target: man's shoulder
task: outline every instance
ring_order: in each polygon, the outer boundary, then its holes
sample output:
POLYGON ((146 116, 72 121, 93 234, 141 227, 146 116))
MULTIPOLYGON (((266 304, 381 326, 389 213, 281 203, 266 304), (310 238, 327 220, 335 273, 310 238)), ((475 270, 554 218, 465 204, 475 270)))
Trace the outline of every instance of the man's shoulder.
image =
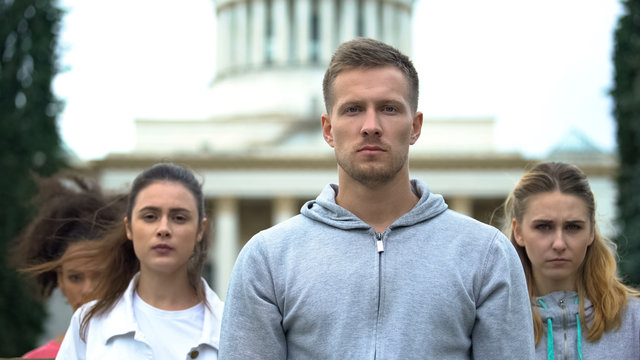
POLYGON ((260 252, 269 249, 273 250, 283 246, 289 246, 292 239, 298 239, 304 236, 314 225, 310 224, 311 220, 299 214, 286 220, 260 231, 254 235, 252 237, 243 249, 243 251, 260 252))
POLYGON ((494 234, 500 231, 493 226, 480 221, 473 218, 469 216, 450 209, 448 209, 437 217, 437 221, 441 221, 447 223, 452 229, 470 231, 475 232, 479 232, 482 234, 494 234))
POLYGON ((291 236, 295 236, 305 231, 309 228, 311 220, 305 216, 298 214, 276 224, 257 233, 254 237, 264 239, 269 241, 273 241, 291 236))

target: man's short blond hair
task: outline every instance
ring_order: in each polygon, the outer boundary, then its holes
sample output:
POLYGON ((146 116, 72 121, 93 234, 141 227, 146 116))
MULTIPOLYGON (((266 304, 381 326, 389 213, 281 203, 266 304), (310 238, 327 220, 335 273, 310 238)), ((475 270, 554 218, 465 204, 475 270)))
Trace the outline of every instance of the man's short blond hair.
POLYGON ((417 111, 419 88, 419 84, 418 75, 410 59, 395 48, 380 41, 368 38, 356 38, 340 45, 333 55, 323 80, 323 93, 325 105, 327 113, 330 113, 333 107, 334 100, 333 87, 335 80, 339 74, 345 71, 353 69, 369 69, 389 66, 393 66, 402 72, 407 80, 408 84, 409 103, 413 112, 417 111))

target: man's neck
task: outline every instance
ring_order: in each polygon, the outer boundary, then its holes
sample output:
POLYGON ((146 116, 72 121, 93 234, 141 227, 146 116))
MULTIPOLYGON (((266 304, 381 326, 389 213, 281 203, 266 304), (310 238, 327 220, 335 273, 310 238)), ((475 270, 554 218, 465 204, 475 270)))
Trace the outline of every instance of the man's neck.
POLYGON ((345 176, 341 176, 339 180, 339 190, 336 199, 336 203, 354 214, 369 225, 373 226, 376 232, 383 232, 390 225, 413 208, 419 199, 412 191, 407 173, 404 177, 400 175, 388 183, 374 186, 365 185, 345 176))

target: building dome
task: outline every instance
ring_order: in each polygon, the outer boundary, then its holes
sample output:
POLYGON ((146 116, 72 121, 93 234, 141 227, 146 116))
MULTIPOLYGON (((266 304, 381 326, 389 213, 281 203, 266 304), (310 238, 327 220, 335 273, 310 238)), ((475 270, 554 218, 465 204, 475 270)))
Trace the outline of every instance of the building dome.
POLYGON ((262 71, 267 69, 299 67, 306 68, 324 69, 338 45, 359 36, 375 38, 395 47, 407 55, 411 55, 411 21, 413 0, 219 0, 217 4, 217 78, 221 79, 250 71, 262 71))
MULTIPOLYGON (((359 36, 375 38, 390 44, 406 54, 411 54, 411 21, 413 0, 219 0, 217 4, 217 42, 216 77, 205 101, 208 111, 206 118, 187 129, 186 122, 137 121, 140 134, 152 134, 139 141, 150 145, 137 148, 141 150, 157 148, 158 132, 173 134, 171 140, 162 139, 165 150, 174 151, 178 149, 190 151, 205 149, 216 151, 262 150, 267 151, 291 151, 289 139, 306 139, 295 144, 305 144, 305 148, 317 150, 314 139, 322 140, 319 117, 324 111, 322 92, 322 78, 332 55, 339 44, 359 36)), ((324 143, 318 141, 321 149, 325 149, 324 143)))

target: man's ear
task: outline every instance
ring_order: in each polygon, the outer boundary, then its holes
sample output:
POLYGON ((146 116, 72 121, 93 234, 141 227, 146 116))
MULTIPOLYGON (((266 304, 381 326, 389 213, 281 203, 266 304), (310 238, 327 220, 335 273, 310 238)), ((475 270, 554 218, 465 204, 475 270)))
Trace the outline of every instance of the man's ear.
POLYGON ((333 137, 332 132, 332 127, 331 120, 328 114, 323 114, 322 117, 322 123, 321 121, 323 136, 326 142, 332 147, 334 147, 333 137))
POLYGON ((420 112, 416 112, 416 113, 413 119, 412 126, 412 130, 411 134, 410 143, 412 146, 417 141, 420 136, 423 122, 423 114, 420 112))

